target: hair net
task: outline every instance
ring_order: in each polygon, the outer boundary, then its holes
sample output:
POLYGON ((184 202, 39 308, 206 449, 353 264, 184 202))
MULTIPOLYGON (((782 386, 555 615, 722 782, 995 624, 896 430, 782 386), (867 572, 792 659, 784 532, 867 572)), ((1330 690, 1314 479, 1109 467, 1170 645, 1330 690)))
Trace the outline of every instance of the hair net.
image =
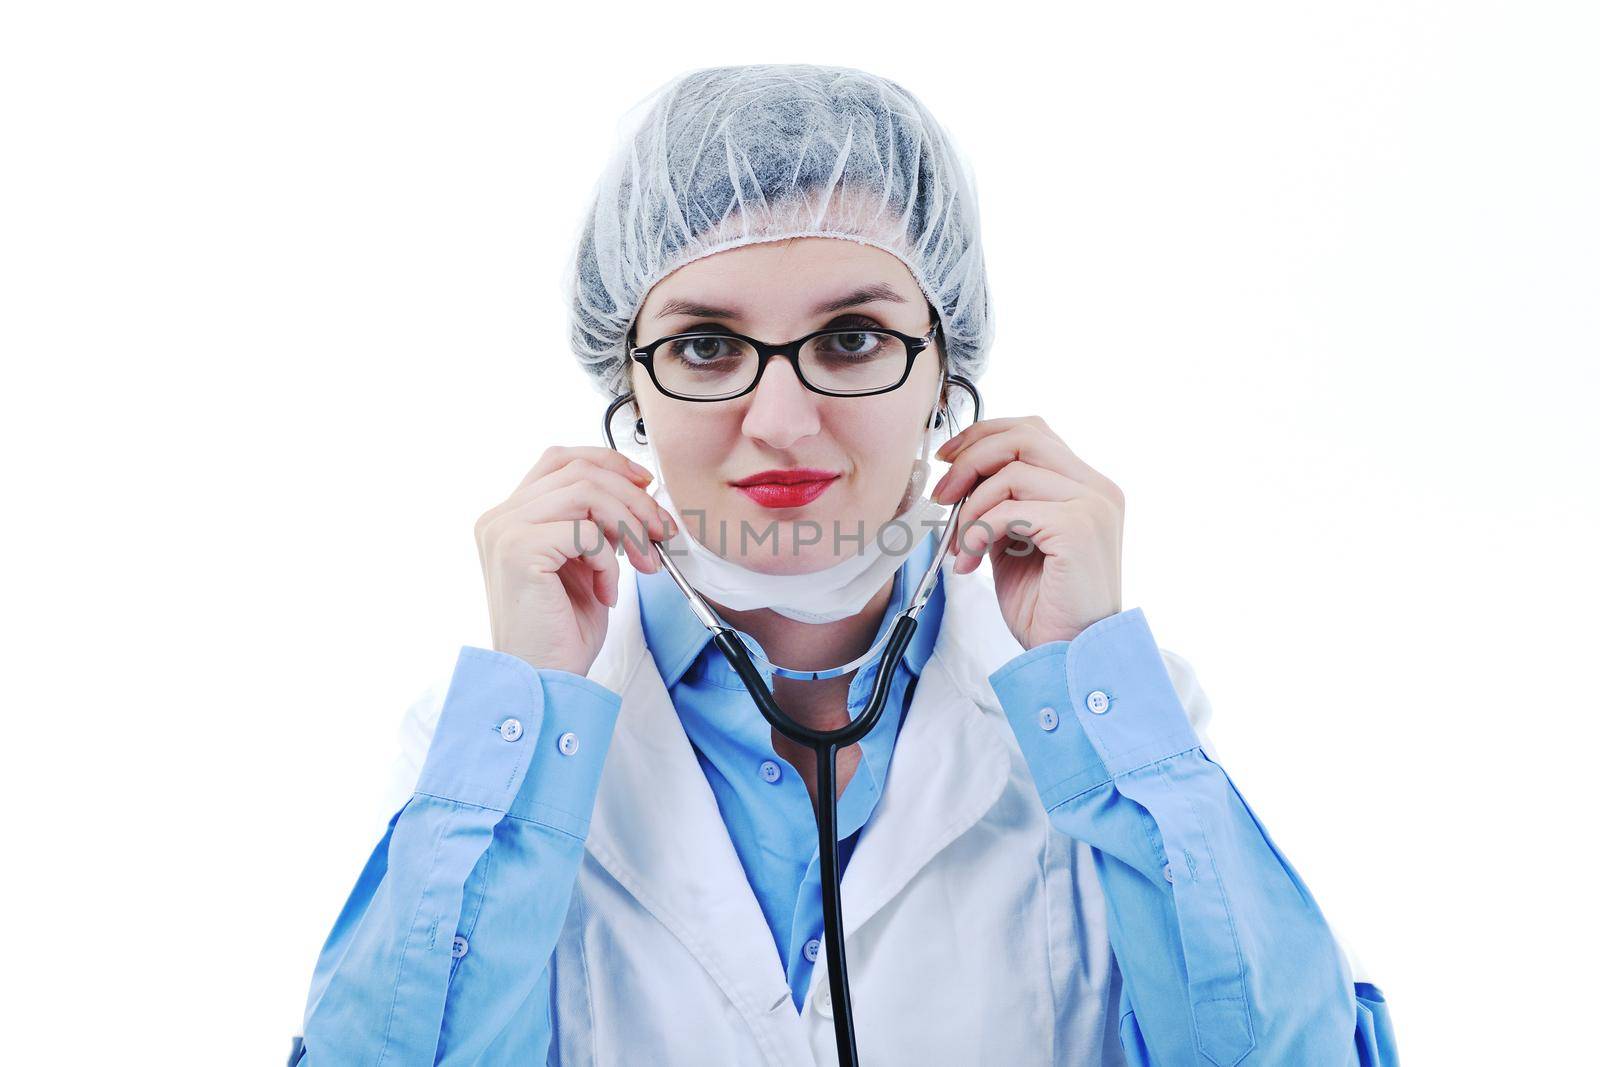
POLYGON ((846 238, 881 248, 903 261, 940 317, 951 372, 975 378, 981 371, 993 333, 974 186, 948 137, 917 99, 892 81, 855 69, 797 64, 707 68, 680 75, 635 106, 618 150, 600 180, 569 267, 570 335, 574 352, 602 389, 617 396, 629 388, 625 338, 652 285, 682 265, 725 249, 785 238, 815 236, 846 238))

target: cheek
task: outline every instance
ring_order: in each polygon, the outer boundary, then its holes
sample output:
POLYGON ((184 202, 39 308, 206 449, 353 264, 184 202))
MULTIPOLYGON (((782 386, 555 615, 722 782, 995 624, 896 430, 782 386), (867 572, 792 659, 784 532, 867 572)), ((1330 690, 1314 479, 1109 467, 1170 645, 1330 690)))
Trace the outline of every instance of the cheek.
POLYGON ((899 492, 904 486, 904 480, 921 447, 923 428, 915 413, 906 410, 887 412, 840 428, 841 442, 856 463, 859 483, 868 489, 899 492))
MULTIPOLYGON (((675 408, 658 413, 654 421, 647 417, 649 435, 664 465, 673 471, 675 478, 684 482, 719 480, 722 459, 734 451, 739 435, 738 420, 720 411, 679 410, 675 408)), ((684 409, 701 408, 713 409, 717 405, 683 405, 684 409)))

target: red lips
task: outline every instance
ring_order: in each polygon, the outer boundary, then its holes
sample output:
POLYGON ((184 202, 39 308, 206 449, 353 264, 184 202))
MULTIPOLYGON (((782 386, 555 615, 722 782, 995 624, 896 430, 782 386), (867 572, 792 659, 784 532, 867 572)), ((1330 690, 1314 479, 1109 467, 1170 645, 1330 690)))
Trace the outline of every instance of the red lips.
POLYGON ((816 499, 840 476, 837 472, 808 468, 789 468, 763 471, 730 483, 762 507, 777 509, 799 507, 816 499))

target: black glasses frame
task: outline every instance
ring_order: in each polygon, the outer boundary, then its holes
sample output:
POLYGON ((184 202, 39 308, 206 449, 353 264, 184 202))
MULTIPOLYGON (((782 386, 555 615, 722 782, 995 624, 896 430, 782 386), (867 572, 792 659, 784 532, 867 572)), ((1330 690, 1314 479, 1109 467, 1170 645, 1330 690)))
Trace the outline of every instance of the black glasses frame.
POLYGON ((657 391, 671 398, 691 402, 719 402, 736 399, 752 392, 759 383, 769 360, 774 356, 788 356, 797 377, 805 388, 822 395, 842 397, 864 397, 890 392, 902 386, 909 377, 916 357, 929 347, 941 329, 940 323, 936 320, 924 336, 915 337, 882 326, 859 326, 833 327, 815 331, 785 344, 771 344, 726 330, 704 329, 669 335, 630 350, 630 359, 644 366, 657 391), (839 392, 822 388, 807 380, 798 360, 800 349, 818 336, 880 333, 894 336, 905 346, 906 360, 901 376, 891 385, 863 392, 839 392), (711 397, 682 394, 666 389, 657 378, 652 359, 657 348, 668 342, 703 337, 714 337, 739 340, 753 347, 758 355, 757 371, 747 387, 738 393, 711 397))

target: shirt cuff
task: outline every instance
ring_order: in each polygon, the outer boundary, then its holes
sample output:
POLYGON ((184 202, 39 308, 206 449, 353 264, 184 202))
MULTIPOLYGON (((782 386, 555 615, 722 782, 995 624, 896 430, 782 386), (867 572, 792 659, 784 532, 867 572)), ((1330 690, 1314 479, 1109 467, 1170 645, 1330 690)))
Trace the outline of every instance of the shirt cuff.
POLYGON ((533 749, 527 778, 508 814, 562 830, 581 839, 586 837, 605 761, 621 708, 621 696, 596 682, 571 672, 553 669, 535 670, 543 692, 544 721, 533 749))
POLYGON ((1011 724, 1047 808, 1127 772, 1201 745, 1173 684, 1141 608, 1133 608, 1095 622, 1070 641, 1049 642, 1021 654, 988 676, 1011 724))
POLYGON ((511 654, 469 646, 462 646, 415 791, 536 821, 581 837, 586 834, 603 764, 620 709, 620 696, 591 680, 566 671, 536 668, 511 654))
POLYGON ((462 646, 415 791, 453 801, 504 812, 508 810, 522 785, 544 717, 544 695, 535 670, 526 662, 506 654, 469 646, 462 646))

